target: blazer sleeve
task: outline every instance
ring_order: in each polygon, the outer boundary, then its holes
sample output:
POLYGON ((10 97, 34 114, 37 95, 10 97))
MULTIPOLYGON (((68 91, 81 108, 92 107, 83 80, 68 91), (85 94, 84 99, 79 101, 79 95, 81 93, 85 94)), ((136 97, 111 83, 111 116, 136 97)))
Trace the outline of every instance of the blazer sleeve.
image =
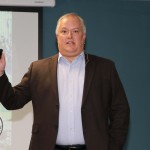
POLYGON ((109 112, 110 124, 109 128, 110 138, 110 149, 108 150, 122 150, 124 145, 128 130, 129 126, 130 114, 129 106, 125 92, 123 86, 121 82, 114 64, 113 63, 111 74, 112 95, 112 98, 110 107, 109 112))
POLYGON ((10 83, 6 74, 4 73, 0 78, 0 101, 5 108, 9 110, 13 110, 22 108, 23 106, 31 100, 30 93, 29 84, 30 72, 31 66, 29 70, 26 74, 25 74, 20 83, 14 87, 12 87, 11 83, 10 83))

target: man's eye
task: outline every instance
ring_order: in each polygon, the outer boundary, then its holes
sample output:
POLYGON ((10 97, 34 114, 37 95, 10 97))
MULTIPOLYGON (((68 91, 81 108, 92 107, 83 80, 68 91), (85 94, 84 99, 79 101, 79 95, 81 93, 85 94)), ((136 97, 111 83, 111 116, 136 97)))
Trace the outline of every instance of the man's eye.
POLYGON ((74 30, 74 33, 78 33, 79 31, 78 30, 74 30))
POLYGON ((66 30, 62 30, 61 33, 63 33, 63 34, 68 32, 66 30))

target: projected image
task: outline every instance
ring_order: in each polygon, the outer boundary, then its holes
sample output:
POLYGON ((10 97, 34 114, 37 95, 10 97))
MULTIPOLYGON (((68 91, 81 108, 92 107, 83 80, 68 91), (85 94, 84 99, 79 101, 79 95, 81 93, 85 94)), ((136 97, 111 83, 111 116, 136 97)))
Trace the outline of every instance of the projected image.
MULTIPOLYGON (((0 49, 4 50, 6 61, 6 66, 5 71, 13 87, 20 82, 23 76, 28 70, 29 67, 32 62, 38 60, 39 26, 39 12, 35 10, 33 12, 29 11, 24 8, 23 11, 10 11, 12 10, 4 11, 0 11, 0 49)), ((0 150, 27 150, 29 146, 33 121, 33 114, 32 103, 30 102, 21 109, 16 110, 12 111, 7 110, 3 107, 0 102, 0 150)), ((0 93, 1 95, 1 90, 0 93)))
MULTIPOLYGON (((10 82, 12 81, 12 13, 10 12, 0 11, 0 49, 3 49, 5 54, 7 64, 6 69, 6 73, 8 77, 10 82)), ((2 119, 3 123, 3 131, 1 135, 0 136, 0 149, 5 150, 6 150, 10 149, 11 145, 11 112, 7 110, 0 104, 0 118, 2 119)))

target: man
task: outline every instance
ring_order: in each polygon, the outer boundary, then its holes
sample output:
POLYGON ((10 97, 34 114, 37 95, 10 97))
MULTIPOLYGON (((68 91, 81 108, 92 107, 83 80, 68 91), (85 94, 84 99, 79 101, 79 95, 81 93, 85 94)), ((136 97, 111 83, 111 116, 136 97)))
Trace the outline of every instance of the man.
POLYGON ((31 140, 29 150, 106 150, 122 150, 124 145, 128 129, 129 121, 129 107, 124 90, 119 78, 113 62, 109 60, 99 57, 84 53, 84 46, 86 35, 86 28, 83 19, 74 13, 63 15, 58 21, 56 31, 59 53, 56 55, 49 58, 37 61, 32 63, 28 71, 24 76, 21 82, 13 88, 11 86, 4 71, 5 69, 5 64, 4 53, 2 56, 0 63, 0 101, 6 108, 12 110, 21 108, 31 100, 33 104, 34 118, 31 140))

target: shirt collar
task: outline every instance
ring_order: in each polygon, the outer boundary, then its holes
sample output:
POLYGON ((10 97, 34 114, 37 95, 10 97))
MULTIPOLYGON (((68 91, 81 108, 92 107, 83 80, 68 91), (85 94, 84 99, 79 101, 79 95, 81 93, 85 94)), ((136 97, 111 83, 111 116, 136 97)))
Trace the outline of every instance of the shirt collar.
MULTIPOLYGON (((80 57, 83 59, 85 59, 85 55, 83 51, 75 58, 75 60, 80 57)), ((58 63, 62 57, 63 58, 66 60, 66 59, 59 51, 58 58, 58 63)))

